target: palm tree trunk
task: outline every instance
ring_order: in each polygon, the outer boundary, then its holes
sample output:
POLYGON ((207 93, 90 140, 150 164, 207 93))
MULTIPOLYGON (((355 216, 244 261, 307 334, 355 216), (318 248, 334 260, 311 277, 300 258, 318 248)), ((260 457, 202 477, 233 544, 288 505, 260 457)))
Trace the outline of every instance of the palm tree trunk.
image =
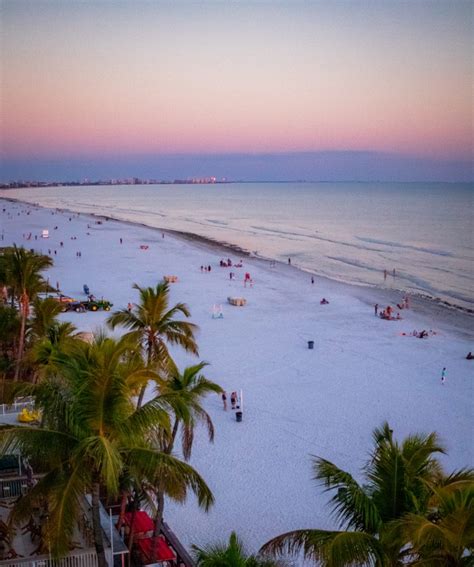
POLYGON ((137 403, 137 410, 140 409, 140 408, 142 404, 144 395, 147 385, 144 385, 140 390, 140 391, 137 403))
POLYGON ((92 520, 94 540, 98 561, 98 567, 109 567, 105 556, 105 552, 102 529, 100 521, 100 501, 99 496, 100 490, 100 486, 99 482, 94 482, 92 486, 92 520))
POLYGON ((157 490, 157 511, 155 519, 155 523, 153 535, 152 557, 151 558, 152 563, 156 563, 157 539, 160 534, 163 519, 164 503, 164 492, 161 490, 157 490))
POLYGON ((27 319, 26 311, 26 307, 22 304, 20 308, 21 318, 20 332, 16 364, 15 368, 14 381, 18 381, 19 377, 21 364, 23 356, 24 346, 26 327, 26 317, 27 319))
POLYGON ((127 490, 123 490, 121 496, 121 502, 119 516, 116 526, 116 527, 119 532, 124 522, 124 519, 127 502, 128 496, 128 492, 127 490))
MULTIPOLYGON (((149 369, 151 365, 152 357, 152 352, 153 344, 151 340, 148 340, 147 357, 147 368, 149 369)), ((143 398, 146 390, 147 384, 144 384, 141 389, 139 395, 137 403, 137 408, 138 410, 141 406, 143 402, 143 398)))
MULTIPOLYGON (((156 562, 156 539, 160 533, 163 519, 164 507, 164 492, 158 488, 157 495, 157 510, 155 518, 154 533, 153 532, 154 539, 152 551, 152 562, 156 562)), ((174 444, 175 439, 178 431, 180 420, 176 418, 173 426, 171 439, 164 451, 167 454, 171 454, 174 444)))

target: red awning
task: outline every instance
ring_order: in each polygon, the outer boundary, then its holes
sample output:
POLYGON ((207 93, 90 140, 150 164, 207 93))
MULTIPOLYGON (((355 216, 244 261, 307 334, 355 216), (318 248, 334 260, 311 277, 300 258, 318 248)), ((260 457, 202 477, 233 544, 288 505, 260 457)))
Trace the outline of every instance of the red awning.
POLYGON ((149 538, 137 540, 136 545, 142 554, 145 561, 152 562, 152 556, 153 548, 156 540, 156 555, 155 557, 157 562, 162 561, 168 561, 176 559, 176 555, 168 545, 161 535, 155 538, 149 538))
POLYGON ((131 527, 132 520, 133 518, 133 530, 134 534, 138 535, 138 534, 151 532, 150 536, 153 534, 154 526, 154 522, 146 512, 142 511, 137 511, 134 513, 125 513, 124 518, 124 523, 131 527))

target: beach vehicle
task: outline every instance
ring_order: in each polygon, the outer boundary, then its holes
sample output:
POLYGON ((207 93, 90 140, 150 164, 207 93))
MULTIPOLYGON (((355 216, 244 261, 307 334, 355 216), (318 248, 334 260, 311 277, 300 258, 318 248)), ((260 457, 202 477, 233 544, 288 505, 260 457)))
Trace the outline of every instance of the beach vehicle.
POLYGON ((79 301, 74 301, 65 304, 63 310, 63 312, 67 312, 74 311, 79 313, 80 312, 85 312, 86 310, 85 302, 79 301))
POLYGON ((102 298, 100 299, 93 299, 86 302, 84 302, 85 308, 90 311, 96 311, 100 310, 109 311, 113 305, 110 301, 109 301, 102 298))
POLYGON ((64 294, 59 294, 55 296, 51 296, 52 298, 60 303, 64 303, 64 304, 76 302, 77 300, 69 296, 63 295, 64 294))

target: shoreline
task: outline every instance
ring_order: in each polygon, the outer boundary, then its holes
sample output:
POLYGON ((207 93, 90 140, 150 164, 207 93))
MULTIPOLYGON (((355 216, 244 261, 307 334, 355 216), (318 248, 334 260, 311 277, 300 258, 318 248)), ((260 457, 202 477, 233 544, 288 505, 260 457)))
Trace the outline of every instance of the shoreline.
MULTIPOLYGON (((237 245, 189 232, 152 226, 145 223, 123 219, 112 216, 87 212, 87 213, 68 208, 54 207, 48 207, 35 202, 25 201, 17 198, 0 196, 0 200, 27 205, 34 206, 40 209, 74 214, 101 220, 114 222, 133 227, 140 227, 156 232, 167 234, 197 247, 222 253, 236 254, 245 257, 247 261, 256 261, 268 267, 271 262, 275 262, 281 268, 293 270, 303 276, 313 276, 329 284, 346 291, 367 304, 379 303, 398 303, 408 293, 400 289, 386 288, 375 285, 358 283, 335 279, 315 272, 308 271, 294 264, 288 265, 284 262, 256 254, 237 245), (367 296, 367 292, 372 292, 373 298, 372 303, 367 296)), ((474 310, 454 304, 421 292, 417 293, 408 292, 413 306, 426 316, 436 315, 445 319, 450 325, 462 327, 465 336, 471 336, 473 325, 474 310), (460 321, 452 321, 457 317, 460 321)))
MULTIPOLYGON (((368 451, 373 428, 388 420, 398 439, 410 434, 437 432, 449 451, 442 461, 448 470, 465 466, 472 458, 470 423, 473 387, 471 362, 464 360, 468 351, 473 349, 472 316, 412 296, 412 308, 401 312, 402 320, 386 321, 374 316, 374 302, 383 308, 403 296, 395 290, 360 287, 317 277, 313 286, 310 275, 293 265, 235 253, 215 242, 108 217, 16 201, 3 204, 4 245, 20 244, 52 255, 55 263, 48 275, 69 296, 82 298, 84 282, 98 295, 113 301, 115 310, 137 300, 132 285, 153 286, 167 273, 179 278, 170 288, 171 302, 186 302, 199 329, 199 359, 210 362, 205 377, 220 384, 226 392, 239 391, 245 399, 243 421, 237 424, 234 412, 224 409, 219 396, 208 396, 204 405, 216 428, 214 443, 209 443, 204 430, 197 433, 191 463, 204 477, 215 496, 215 506, 205 515, 191 496, 184 506, 168 501, 165 518, 185 546, 209 543, 217 532, 224 537, 235 529, 249 549, 255 550, 276 534, 307 527, 335 528, 323 495, 312 480, 310 455, 319 454, 355 474, 368 451), (229 269, 219 267, 219 258, 228 256, 237 263, 241 256, 244 267, 235 269, 236 279, 229 279, 229 269), (413 337, 412 329, 435 331, 425 340, 413 337), (228 297, 245 297, 246 307, 230 306, 228 297), (56 227, 47 240, 41 238, 41 229, 56 227), (245 285, 244 274, 250 272, 254 285, 245 285), (446 384, 439 382, 444 366, 448 371, 446 384), (321 297, 326 297, 330 304, 321 305, 321 297), (213 317, 216 307, 224 316, 213 317), (30 232, 39 238, 26 240, 30 232), (211 264, 211 272, 199 268, 211 264)), ((95 332, 105 324, 108 312, 62 313, 59 319, 73 323, 80 331, 95 332)), ((172 355, 180 369, 196 363, 197 359, 175 348, 172 355)))

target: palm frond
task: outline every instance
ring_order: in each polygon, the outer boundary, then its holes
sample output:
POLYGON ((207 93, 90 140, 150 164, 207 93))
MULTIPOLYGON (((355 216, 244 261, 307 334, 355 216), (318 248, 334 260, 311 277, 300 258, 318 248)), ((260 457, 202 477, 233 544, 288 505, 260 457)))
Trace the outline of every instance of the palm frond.
POLYGON ((354 567, 362 565, 371 566, 382 564, 384 557, 383 551, 377 538, 367 533, 359 532, 312 530, 298 530, 283 534, 264 544, 260 551, 264 553, 271 553, 279 556, 288 554, 295 555, 302 552, 305 558, 329 567, 354 567))
POLYGON ((159 451, 143 447, 130 450, 127 455, 127 464, 131 471, 138 471, 148 479, 151 484, 157 486, 167 494, 175 498, 177 493, 181 496, 177 499, 181 501, 185 499, 188 490, 192 491, 196 496, 200 507, 207 511, 214 502, 214 498, 208 486, 199 474, 188 464, 172 456, 159 451))
POLYGON ((334 513, 341 526, 366 531, 372 534, 377 533, 380 526, 381 520, 378 510, 372 499, 355 480, 350 473, 345 472, 329 461, 315 456, 313 463, 313 467, 315 474, 314 478, 319 481, 326 489, 326 491, 337 490, 331 500, 334 513))

